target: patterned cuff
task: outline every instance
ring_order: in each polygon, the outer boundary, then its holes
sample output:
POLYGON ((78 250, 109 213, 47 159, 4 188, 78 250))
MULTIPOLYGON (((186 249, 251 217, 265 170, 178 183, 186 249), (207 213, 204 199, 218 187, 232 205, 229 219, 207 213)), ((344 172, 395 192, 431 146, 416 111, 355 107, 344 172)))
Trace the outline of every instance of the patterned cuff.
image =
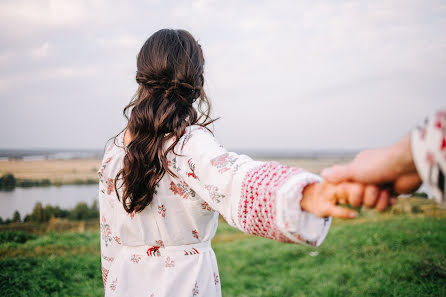
POLYGON ((278 203, 277 215, 278 217, 278 224, 281 231, 291 242, 304 243, 314 246, 319 246, 325 238, 329 230, 332 221, 331 217, 327 218, 321 218, 311 213, 302 210, 300 206, 303 191, 306 186, 313 183, 323 181, 320 177, 314 174, 308 172, 304 172, 290 178, 281 188, 278 192, 278 196, 280 196, 281 203, 278 203))
POLYGON ((328 230, 331 220, 329 219, 322 219, 301 210, 300 204, 303 188, 308 184, 320 181, 320 177, 302 170, 281 165, 275 162, 267 162, 248 171, 244 179, 241 187, 242 193, 238 209, 238 224, 242 231, 255 235, 273 239, 281 242, 300 243, 306 243, 315 246, 319 245, 323 240, 328 230))

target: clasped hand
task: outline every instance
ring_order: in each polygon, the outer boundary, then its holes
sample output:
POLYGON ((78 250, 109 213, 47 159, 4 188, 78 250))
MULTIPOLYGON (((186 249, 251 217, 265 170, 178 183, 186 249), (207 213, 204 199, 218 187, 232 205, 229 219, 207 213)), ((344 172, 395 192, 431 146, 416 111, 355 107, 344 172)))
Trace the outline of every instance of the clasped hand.
POLYGON ((366 185, 354 182, 343 182, 336 184, 332 184, 324 181, 320 183, 314 183, 305 187, 300 205, 303 210, 310 212, 320 217, 326 217, 331 216, 346 219, 351 219, 357 217, 357 211, 344 207, 339 206, 338 204, 350 204, 351 206, 358 207, 364 205, 371 208, 375 207, 379 211, 385 210, 388 206, 392 202, 388 191, 379 189, 376 185, 366 185))
POLYGON ((411 193, 421 185, 422 181, 416 169, 410 147, 410 139, 408 135, 400 141, 389 147, 362 151, 350 163, 343 165, 336 165, 323 171, 324 182, 310 185, 305 188, 301 202, 301 208, 322 217, 329 216, 344 218, 353 218, 357 215, 356 211, 337 206, 337 204, 349 204, 356 207, 363 205, 382 211, 395 202, 396 198, 391 197, 400 194, 411 193))

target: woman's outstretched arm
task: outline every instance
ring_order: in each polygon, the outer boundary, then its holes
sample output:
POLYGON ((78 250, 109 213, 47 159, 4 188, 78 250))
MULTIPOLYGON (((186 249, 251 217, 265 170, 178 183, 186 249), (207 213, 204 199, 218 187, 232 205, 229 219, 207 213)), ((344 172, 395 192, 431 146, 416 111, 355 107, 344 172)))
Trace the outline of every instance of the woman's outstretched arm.
POLYGON ((178 155, 171 153, 168 157, 172 171, 176 174, 213 209, 221 214, 229 224, 245 232, 283 242, 305 243, 317 246, 321 244, 327 233, 331 222, 330 214, 350 219, 356 215, 354 211, 336 206, 337 198, 343 199, 347 202, 361 203, 364 192, 364 187, 354 184, 345 184, 337 186, 314 186, 321 181, 320 177, 302 169, 285 166, 275 162, 265 162, 255 161, 245 155, 241 155, 228 151, 216 141, 212 134, 205 129, 198 126, 192 126, 186 133, 179 142, 175 151, 178 155))

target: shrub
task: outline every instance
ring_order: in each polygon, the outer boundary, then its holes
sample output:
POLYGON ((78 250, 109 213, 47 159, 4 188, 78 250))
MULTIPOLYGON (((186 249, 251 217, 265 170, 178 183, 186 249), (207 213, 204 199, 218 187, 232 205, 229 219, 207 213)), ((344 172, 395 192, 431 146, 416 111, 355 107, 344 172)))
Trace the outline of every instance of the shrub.
POLYGON ((99 216, 99 212, 96 201, 94 201, 91 207, 91 208, 84 202, 80 202, 76 205, 74 209, 70 211, 69 212, 68 218, 72 220, 83 220, 87 219, 98 218, 99 216))
POLYGON ((13 174, 9 173, 7 173, 0 177, 0 189, 5 190, 11 190, 15 188, 16 186, 16 180, 13 174))
POLYGON ((21 220, 20 213, 16 210, 13 215, 12 222, 21 222, 21 220))
POLYGON ((24 243, 28 240, 37 238, 35 237, 37 236, 21 231, 2 231, 4 232, 0 232, 0 244, 6 243, 9 242, 20 243, 24 243))
MULTIPOLYGON (((51 217, 58 218, 67 218, 70 220, 83 220, 99 218, 98 202, 95 200, 90 207, 84 202, 78 202, 72 210, 62 209, 58 206, 46 205, 44 208, 41 202, 37 202, 34 207, 32 213, 24 216, 23 222, 30 222, 45 223, 49 221, 51 217)), ((8 224, 12 222, 21 222, 21 217, 18 211, 15 211, 12 220, 8 218, 4 221, 0 216, 0 224, 8 224)))

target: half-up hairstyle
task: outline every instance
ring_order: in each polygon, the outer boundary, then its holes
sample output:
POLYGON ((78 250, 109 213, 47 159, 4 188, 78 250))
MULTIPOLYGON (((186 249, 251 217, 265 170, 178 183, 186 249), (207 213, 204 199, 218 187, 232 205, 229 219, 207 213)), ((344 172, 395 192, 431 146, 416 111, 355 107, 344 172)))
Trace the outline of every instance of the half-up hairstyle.
POLYGON ((203 72, 204 66, 204 57, 200 46, 190 33, 184 30, 163 29, 153 34, 144 44, 137 57, 137 67, 136 80, 139 86, 136 93, 128 105, 124 108, 123 113, 129 122, 124 130, 131 135, 132 140, 127 146, 122 168, 115 178, 115 191, 120 199, 117 186, 118 181, 122 180, 123 193, 121 198, 124 209, 129 213, 142 211, 152 200, 155 193, 155 187, 167 171, 171 176, 176 176, 169 168, 167 162, 167 154, 174 149, 183 134, 187 126, 196 124, 206 127, 214 121, 210 117, 211 107, 203 88, 204 80, 203 72), (166 150, 165 145, 172 137, 174 141, 166 150), (196 102, 197 109, 192 105, 196 102))

